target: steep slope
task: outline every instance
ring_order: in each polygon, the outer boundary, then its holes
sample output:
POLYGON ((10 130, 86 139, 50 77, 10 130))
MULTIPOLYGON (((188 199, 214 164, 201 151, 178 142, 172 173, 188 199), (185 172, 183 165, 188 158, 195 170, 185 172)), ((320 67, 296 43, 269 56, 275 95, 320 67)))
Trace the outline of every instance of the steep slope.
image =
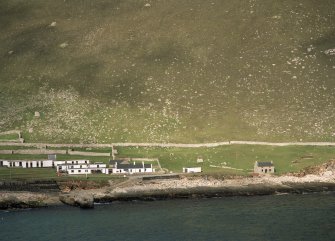
POLYGON ((196 142, 229 140, 234 139, 280 141, 335 141, 335 73, 335 55, 329 49, 335 48, 335 2, 331 0, 318 1, 314 0, 280 1, 241 0, 213 1, 190 0, 112 1, 103 0, 89 1, 70 0, 64 1, 38 0, 31 2, 20 0, 6 0, 0 2, 0 92, 0 130, 24 129, 24 137, 29 141, 103 142, 120 141, 196 142), (37 119, 33 117, 35 110, 43 115, 37 119))

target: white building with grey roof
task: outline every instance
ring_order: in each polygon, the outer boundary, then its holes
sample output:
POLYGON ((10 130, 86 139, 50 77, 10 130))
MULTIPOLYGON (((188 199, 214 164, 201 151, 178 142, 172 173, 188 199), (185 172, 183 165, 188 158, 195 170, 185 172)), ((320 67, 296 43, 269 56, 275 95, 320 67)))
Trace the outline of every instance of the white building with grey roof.
POLYGON ((256 161, 254 165, 254 173, 261 174, 267 174, 274 173, 275 171, 275 167, 272 161, 268 162, 260 162, 256 161))
POLYGON ((110 163, 110 169, 111 173, 116 174, 125 174, 144 173, 151 173, 155 172, 155 170, 152 165, 153 164, 145 164, 144 162, 138 163, 135 162, 131 163, 125 161, 119 160, 111 160, 110 163))

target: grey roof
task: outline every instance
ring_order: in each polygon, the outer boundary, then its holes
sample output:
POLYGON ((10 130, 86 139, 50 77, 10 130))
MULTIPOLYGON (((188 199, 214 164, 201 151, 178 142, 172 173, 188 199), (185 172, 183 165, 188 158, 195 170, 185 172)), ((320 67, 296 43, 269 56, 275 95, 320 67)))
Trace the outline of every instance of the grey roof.
POLYGON ((257 162, 257 166, 260 167, 268 167, 271 166, 269 167, 274 166, 272 162, 257 162))
POLYGON ((130 163, 124 160, 110 160, 110 162, 108 162, 112 165, 115 165, 116 162, 118 165, 121 164, 126 164, 130 163))

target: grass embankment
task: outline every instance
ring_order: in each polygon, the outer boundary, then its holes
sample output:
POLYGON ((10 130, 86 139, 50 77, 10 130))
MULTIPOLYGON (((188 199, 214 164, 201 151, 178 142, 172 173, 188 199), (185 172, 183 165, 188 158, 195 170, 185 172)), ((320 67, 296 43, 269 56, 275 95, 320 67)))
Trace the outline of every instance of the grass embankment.
POLYGON ((14 133, 15 134, 0 134, 0 141, 8 141, 17 140, 19 139, 19 135, 14 133))
POLYGON ((28 148, 24 146, 1 146, 0 144, 0 150, 17 150, 32 149, 39 149, 36 147, 30 147, 28 148))

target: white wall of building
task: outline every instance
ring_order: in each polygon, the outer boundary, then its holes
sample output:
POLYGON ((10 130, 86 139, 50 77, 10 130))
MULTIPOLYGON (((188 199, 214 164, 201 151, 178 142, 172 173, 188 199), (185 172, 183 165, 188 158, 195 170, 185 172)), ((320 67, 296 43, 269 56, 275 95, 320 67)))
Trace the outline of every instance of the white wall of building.
POLYGON ((2 160, 2 166, 10 167, 25 168, 48 168, 53 167, 53 161, 51 160, 15 160, 11 161, 7 160, 2 160))
POLYGON ((69 175, 73 175, 90 174, 92 173, 91 169, 83 168, 79 168, 77 169, 68 169, 68 173, 69 175))
POLYGON ((150 168, 148 167, 145 168, 143 163, 143 167, 141 168, 135 168, 123 169, 119 169, 114 167, 111 169, 111 173, 118 173, 123 174, 130 173, 128 174, 141 173, 151 173, 155 171, 152 167, 152 164, 150 168))
POLYGON ((202 172, 202 171, 201 167, 190 167, 186 168, 183 168, 183 172, 186 173, 198 173, 202 172))
POLYGON ((9 161, 5 160, 0 160, 0 166, 7 167, 9 167, 9 161))

